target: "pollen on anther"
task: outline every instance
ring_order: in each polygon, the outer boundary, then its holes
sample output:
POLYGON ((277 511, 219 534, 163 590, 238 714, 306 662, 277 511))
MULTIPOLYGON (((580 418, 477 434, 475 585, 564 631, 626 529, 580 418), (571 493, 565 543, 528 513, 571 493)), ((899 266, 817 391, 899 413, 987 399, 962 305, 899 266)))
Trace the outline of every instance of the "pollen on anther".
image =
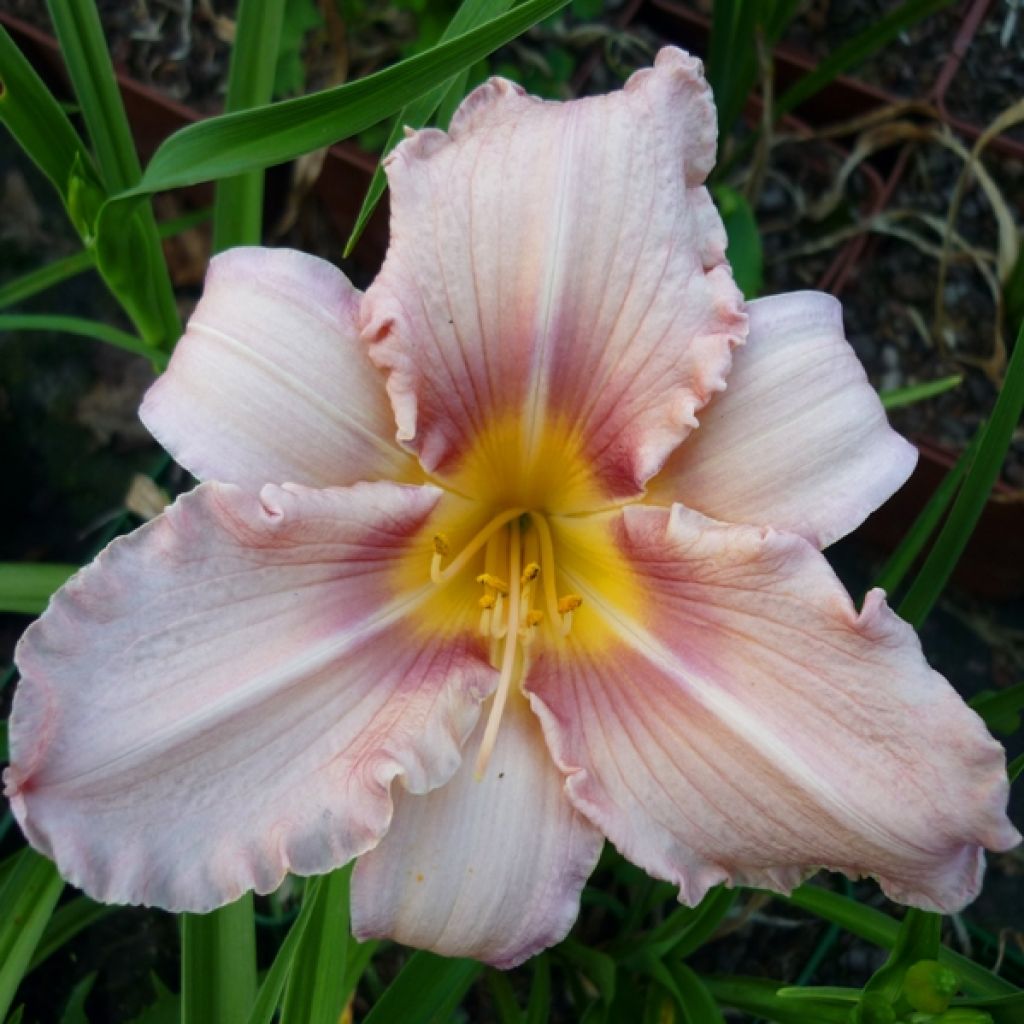
POLYGON ((529 583, 537 579, 540 573, 540 567, 538 563, 534 562, 529 562, 524 569, 521 578, 521 582, 524 586, 529 583))
POLYGON ((495 607, 497 599, 495 595, 488 593, 480 597, 478 602, 480 609, 489 610, 495 607))
POLYGON ((577 594, 569 594, 560 598, 558 601, 557 609, 560 614, 565 615, 577 610, 582 604, 583 600, 581 596, 577 594))
POLYGON ((433 543, 435 554, 442 556, 446 556, 450 550, 450 542, 445 534, 440 533, 433 536, 433 543))
POLYGON ((495 575, 488 573, 482 573, 476 577, 476 582, 492 589, 503 595, 507 595, 510 591, 507 583, 495 575))
POLYGON ((528 612, 525 618, 525 625, 528 627, 534 627, 538 625, 543 621, 544 615, 543 611, 535 609, 528 612))

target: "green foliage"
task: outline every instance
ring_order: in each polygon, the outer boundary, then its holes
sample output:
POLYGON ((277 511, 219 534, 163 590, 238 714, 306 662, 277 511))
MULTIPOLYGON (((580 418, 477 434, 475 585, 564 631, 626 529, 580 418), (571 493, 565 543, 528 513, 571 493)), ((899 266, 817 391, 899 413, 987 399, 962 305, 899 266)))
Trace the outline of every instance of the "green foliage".
POLYGON ((300 94, 305 91, 306 71, 303 59, 303 50, 308 34, 323 27, 324 21, 316 0, 285 0, 283 21, 281 25, 277 60, 274 71, 273 98, 281 98, 300 94))
POLYGON ((71 565, 44 563, 0 563, 0 612, 34 615, 40 614, 47 604, 51 595, 70 577, 77 567, 71 565))
POLYGON ((732 267, 735 280, 746 299, 757 298, 763 286, 763 248, 754 213, 746 197, 741 193, 723 183, 713 187, 713 194, 719 209, 728 239, 727 256, 732 267))

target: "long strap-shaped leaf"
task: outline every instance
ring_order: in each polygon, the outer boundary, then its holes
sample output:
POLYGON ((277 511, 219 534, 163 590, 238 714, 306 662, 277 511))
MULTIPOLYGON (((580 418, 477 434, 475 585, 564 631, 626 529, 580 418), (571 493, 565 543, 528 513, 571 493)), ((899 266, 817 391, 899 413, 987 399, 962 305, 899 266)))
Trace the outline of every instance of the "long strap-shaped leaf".
POLYGON ((158 191, 226 177, 283 162, 341 140, 378 123, 566 5, 569 0, 526 0, 508 13, 454 39, 369 76, 306 96, 287 100, 249 111, 223 115, 184 127, 164 142, 154 155, 138 185, 115 199, 112 204, 158 191))
MULTIPOLYGON (((456 88, 460 94, 457 99, 461 99, 465 89, 465 74, 448 80, 404 107, 395 118, 381 160, 376 169, 345 248, 345 256, 350 255, 386 188, 386 178, 383 166, 383 159, 401 139, 405 127, 416 129, 423 127, 456 88)), ((511 6, 511 0, 463 0, 440 39, 439 46, 503 13, 511 6)))
POLYGON ((0 1020, 4 1020, 62 890, 64 885, 53 864, 31 849, 25 849, 18 855, 12 867, 6 873, 0 892, 0 1020))
MULTIPOLYGON (((141 170, 94 0, 47 0, 61 49, 95 152, 105 193, 114 194, 137 185, 141 170)), ((168 271, 152 210, 148 203, 140 205, 115 240, 111 239, 106 251, 99 251, 99 267, 106 281, 132 317, 148 343, 158 347, 173 343, 180 333, 180 323, 168 271)), ((72 187, 76 179, 84 186, 83 177, 72 173, 72 187)))
MULTIPOLYGON (((238 10, 225 107, 226 112, 240 111, 267 104, 271 99, 285 5, 285 0, 242 0, 238 10)), ((264 174, 261 169, 220 181, 217 188, 214 207, 213 248, 216 253, 235 245, 255 245, 261 241, 264 174)))
POLYGON ((418 950, 411 957, 365 1018, 363 1024, 430 1024, 447 1009, 454 1009, 483 968, 481 964, 468 959, 449 959, 418 950))

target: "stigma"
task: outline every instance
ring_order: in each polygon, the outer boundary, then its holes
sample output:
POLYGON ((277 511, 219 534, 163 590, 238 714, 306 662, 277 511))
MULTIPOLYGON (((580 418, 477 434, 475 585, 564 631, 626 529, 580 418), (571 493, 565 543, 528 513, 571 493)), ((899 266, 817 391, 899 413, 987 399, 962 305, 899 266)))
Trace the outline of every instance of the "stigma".
POLYGON ((511 508, 495 516, 453 557, 449 537, 439 533, 434 536, 430 577, 435 584, 442 585, 469 573, 481 589, 477 602, 479 613, 479 633, 488 641, 492 665, 499 670, 499 677, 477 757, 474 774, 478 780, 482 778, 494 746, 513 681, 520 684, 529 666, 530 653, 540 634, 566 637, 572 629, 573 617, 583 603, 580 595, 572 593, 558 595, 554 546, 549 524, 542 514, 521 508, 511 508))

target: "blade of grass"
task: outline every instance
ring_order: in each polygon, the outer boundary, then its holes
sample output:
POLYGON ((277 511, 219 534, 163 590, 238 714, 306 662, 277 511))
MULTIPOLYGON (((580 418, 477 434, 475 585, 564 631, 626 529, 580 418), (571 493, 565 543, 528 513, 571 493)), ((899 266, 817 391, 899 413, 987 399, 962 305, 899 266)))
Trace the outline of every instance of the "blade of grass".
POLYGON ((839 47, 811 71, 800 79, 781 96, 775 104, 774 115, 777 120, 818 92, 838 76, 853 68, 881 49, 908 28, 932 14, 950 5, 954 0, 909 0, 839 47))
POLYGON ((935 380, 906 387, 880 392, 879 397, 885 410, 907 406, 942 394, 959 386, 963 379, 962 375, 956 374, 935 380))
POLYGON ((455 1000, 459 1001, 483 969, 483 965, 469 959, 450 959, 422 951, 415 951, 366 1016, 362 1024, 431 1024, 436 1014, 455 1000))
POLYGON ((341 140, 377 123, 566 5, 569 0, 525 0, 508 13, 454 39, 369 76, 316 93, 251 110, 218 116, 183 128, 166 140, 153 156, 140 184, 112 200, 113 205, 161 190, 213 180, 286 161, 341 140))
MULTIPOLYGON (((777 897, 792 905, 808 911, 882 948, 891 949, 895 946, 900 930, 899 922, 879 911, 861 904, 855 900, 815 886, 801 885, 788 896, 777 897)), ((943 946, 939 948, 938 960, 956 971, 965 989, 973 994, 994 996, 1017 993, 1016 987, 973 961, 943 946)))
POLYGON ((287 980, 282 1007, 282 1021, 300 1021, 304 1024, 336 1024, 344 1009, 347 996, 345 983, 349 941, 349 886, 353 863, 322 877, 307 880, 303 901, 303 912, 307 903, 312 905, 309 924, 296 952, 287 980))
POLYGON ((203 915, 181 914, 182 1024, 247 1024, 256 997, 257 983, 252 893, 248 893, 239 900, 210 914, 203 915))
POLYGON ((88 159, 85 149, 66 114, 2 26, 0 26, 0 120, 9 130, 24 151, 50 181, 67 204, 71 173, 77 159, 88 159))
MULTIPOLYGON (((141 169, 94 0, 47 0, 53 24, 80 109, 95 151, 99 173, 108 194, 119 193, 136 185, 141 177, 141 169)), ((100 252, 100 266, 109 285, 123 303, 147 341, 154 346, 169 345, 180 335, 181 328, 167 266, 164 258, 151 206, 144 202, 135 209, 130 235, 119 236, 120 245, 100 252)))
POLYGON ((85 896, 80 895, 55 911, 45 928, 30 962, 28 970, 33 970, 40 964, 83 930, 117 910, 117 906, 97 903, 85 896))
POLYGON ((107 324, 78 317, 52 314, 0 314, 0 332, 25 330, 69 333, 98 340, 149 359, 162 370, 167 365, 168 355, 154 349, 137 337, 107 324))
MULTIPOLYGON (((386 188, 386 177, 383 167, 383 159, 402 138, 405 125, 417 130, 426 124, 442 104, 449 100, 451 92, 460 82, 455 80, 461 77, 461 92, 465 87, 465 76, 461 75, 442 83, 402 109, 397 115, 382 154, 344 250, 344 257, 350 255, 386 188)), ((511 7, 511 0, 463 0, 439 40, 438 45, 445 43, 503 13, 511 7)))
POLYGON ((915 520, 881 571, 875 585, 891 596, 901 584, 943 518, 971 464, 981 439, 981 432, 979 429, 969 445, 951 468, 915 520))
POLYGON ((991 490, 997 480, 1015 429, 1024 410, 1024 323, 1022 323, 992 415, 980 431, 979 446, 948 517, 924 563, 898 610, 902 617, 917 628, 922 624, 945 586, 980 517, 991 490))
POLYGON ((0 1019, 5 1019, 22 979, 28 968, 32 956, 64 886, 53 863, 26 847, 17 857, 0 890, 0 1019))
POLYGON ((34 615, 40 614, 45 608, 51 595, 78 569, 74 565, 50 563, 15 563, 0 563, 0 612, 34 615))
MULTIPOLYGON (((236 31, 231 58, 225 112, 234 112, 266 104, 271 100, 277 62, 269 57, 278 53, 286 0, 240 0, 236 18, 236 31)), ((218 252, 235 245, 256 245, 261 241, 264 185, 264 173, 262 169, 218 181, 215 196, 213 232, 213 251, 218 252)))

